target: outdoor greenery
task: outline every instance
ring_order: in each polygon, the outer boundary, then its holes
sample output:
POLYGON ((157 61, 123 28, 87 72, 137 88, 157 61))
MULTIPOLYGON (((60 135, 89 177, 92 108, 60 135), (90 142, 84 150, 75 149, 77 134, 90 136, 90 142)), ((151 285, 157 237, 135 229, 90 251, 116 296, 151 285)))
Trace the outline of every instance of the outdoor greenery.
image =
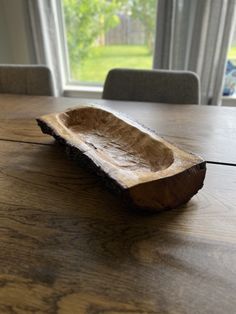
POLYGON ((99 83, 103 83, 107 73, 111 68, 118 67, 145 68, 152 68, 152 56, 146 46, 116 45, 118 46, 111 46, 95 47, 91 49, 91 53, 89 57, 85 59, 83 63, 80 65, 72 67, 72 71, 71 75, 73 79, 82 82, 99 83))
POLYGON ((151 52, 153 52, 154 40, 155 29, 156 19, 156 10, 157 0, 151 0, 147 1, 141 0, 132 0, 131 3, 131 8, 132 16, 137 19, 141 21, 144 27, 145 33, 145 40, 146 44, 151 52))
POLYGON ((63 0, 63 7, 66 31, 66 35, 71 74, 72 79, 82 82, 98 82, 102 83, 108 70, 113 67, 133 67, 150 68, 152 62, 151 58, 153 50, 156 9, 156 0, 142 1, 144 0, 63 0), (108 46, 104 45, 104 39, 106 32, 120 24, 120 14, 129 16, 140 21, 143 26, 145 35, 145 41, 143 46, 134 46, 120 45, 108 46))
POLYGON ((111 1, 103 0, 63 0, 64 17, 65 17, 66 34, 69 57, 72 66, 82 62, 87 56, 91 47, 95 42, 98 37, 109 29, 115 26, 119 23, 119 19, 116 14, 117 12, 117 5, 116 0, 109 0, 111 1))
POLYGON ((228 59, 232 60, 235 64, 236 60, 236 46, 232 46, 229 51, 228 55, 228 59))
MULTIPOLYGON (((65 20, 67 45, 68 49, 71 76, 72 80, 88 83, 103 83, 107 73, 111 68, 118 67, 147 68, 151 68, 152 64, 153 47, 154 41, 156 14, 156 6, 157 0, 62 0, 65 20), (109 46, 104 44, 105 33, 119 25, 121 15, 129 16, 140 21, 143 27, 145 35, 145 40, 143 45, 120 45, 120 44, 109 46)), ((231 47, 227 57, 236 64, 236 47, 231 47)))

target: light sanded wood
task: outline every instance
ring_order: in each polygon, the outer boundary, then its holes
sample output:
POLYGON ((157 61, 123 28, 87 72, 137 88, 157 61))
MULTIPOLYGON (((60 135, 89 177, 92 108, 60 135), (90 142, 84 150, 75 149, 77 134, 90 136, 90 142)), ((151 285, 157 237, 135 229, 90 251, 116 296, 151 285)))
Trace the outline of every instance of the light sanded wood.
POLYGON ((153 132, 145 128, 139 124, 118 113, 104 107, 92 106, 85 106, 60 113, 56 113, 43 116, 37 120, 43 132, 54 136, 57 140, 65 145, 74 159, 78 159, 89 164, 91 163, 96 172, 108 180, 111 187, 115 186, 125 195, 129 198, 134 205, 140 207, 155 211, 174 208, 187 202, 202 187, 205 176, 206 169, 205 162, 199 157, 181 150, 158 136, 153 132))
POLYGON ((236 216, 235 212, 236 196, 236 167, 229 167, 218 165, 208 165, 208 172, 202 192, 193 197, 187 206, 153 215, 141 214, 124 206, 118 198, 107 191, 99 179, 66 159, 60 147, 7 142, 1 141, 0 150, 0 312, 5 314, 18 313, 58 313, 62 314, 115 313, 155 314, 159 313, 234 314, 236 306, 235 296, 236 290, 236 216))
POLYGON ((35 118, 45 114, 56 112, 63 111, 69 107, 77 106, 86 103, 94 103, 107 106, 115 110, 128 115, 129 117, 138 121, 142 124, 157 132, 161 136, 185 149, 203 157, 206 161, 212 161, 236 164, 236 151, 235 147, 236 137, 236 108, 230 108, 211 106, 175 105, 148 103, 110 101, 100 100, 88 100, 68 98, 38 97, 27 96, 5 95, 0 95, 0 139, 7 139, 11 140, 52 144, 54 144, 50 137, 43 136, 35 123, 35 118))

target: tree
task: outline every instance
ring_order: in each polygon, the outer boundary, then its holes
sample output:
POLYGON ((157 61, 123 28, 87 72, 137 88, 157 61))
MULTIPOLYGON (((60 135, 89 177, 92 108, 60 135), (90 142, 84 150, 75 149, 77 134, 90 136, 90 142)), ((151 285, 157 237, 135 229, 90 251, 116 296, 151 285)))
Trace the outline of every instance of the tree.
POLYGON ((95 42, 100 34, 101 35, 111 28, 116 26, 119 22, 118 12, 120 7, 120 2, 116 0, 63 0, 63 4, 65 23, 69 57, 72 64, 77 64, 82 62, 89 52, 89 49, 95 42))
POLYGON ((156 18, 157 0, 121 0, 122 4, 122 9, 127 12, 129 12, 133 18, 139 20, 142 24, 144 28, 145 36, 145 43, 148 47, 151 52, 153 50, 154 42, 155 26, 156 22, 156 18))
POLYGON ((132 3, 132 16, 137 19, 140 20, 144 27, 145 36, 145 40, 148 47, 151 51, 153 50, 154 42, 155 27, 156 21, 156 10, 157 0, 151 0, 147 1, 139 0, 133 0, 132 3))
POLYGON ((78 0, 63 0, 63 8, 65 20, 67 44, 68 46, 69 59, 71 63, 72 68, 77 65, 82 63, 83 61, 89 54, 90 47, 110 29, 118 25, 120 21, 119 16, 120 13, 130 14, 134 18, 140 21, 144 27, 145 37, 145 42, 151 52, 153 50, 156 15, 156 4, 157 0, 78 0))

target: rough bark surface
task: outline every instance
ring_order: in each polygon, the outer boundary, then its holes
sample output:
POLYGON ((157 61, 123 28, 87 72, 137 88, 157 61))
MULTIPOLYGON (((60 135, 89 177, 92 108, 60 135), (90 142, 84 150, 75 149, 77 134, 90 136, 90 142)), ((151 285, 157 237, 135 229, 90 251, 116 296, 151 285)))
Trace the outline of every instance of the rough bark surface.
POLYGON ((103 180, 108 188, 137 207, 154 211, 174 208, 187 202, 203 185, 206 169, 206 164, 200 157, 187 153, 158 137, 155 133, 119 114, 105 109, 92 106, 86 106, 67 111, 63 113, 46 115, 36 120, 43 132, 51 135, 60 143, 66 147, 66 151, 70 158, 98 174, 103 180))

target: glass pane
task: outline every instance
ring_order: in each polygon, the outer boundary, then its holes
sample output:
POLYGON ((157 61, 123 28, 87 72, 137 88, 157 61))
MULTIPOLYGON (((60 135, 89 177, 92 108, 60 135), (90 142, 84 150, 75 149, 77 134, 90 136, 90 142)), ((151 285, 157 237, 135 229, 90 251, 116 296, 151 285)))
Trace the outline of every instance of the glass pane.
POLYGON ((224 96, 228 96, 235 97, 236 95, 236 27, 233 35, 233 39, 228 54, 228 58, 226 68, 225 78, 224 85, 223 94, 224 96))
POLYGON ((65 30, 66 39, 69 61, 70 73, 70 80, 88 84, 103 84, 107 73, 111 68, 117 67, 142 68, 151 69, 153 56, 156 15, 156 6, 157 0, 62 0, 64 14, 65 30))

